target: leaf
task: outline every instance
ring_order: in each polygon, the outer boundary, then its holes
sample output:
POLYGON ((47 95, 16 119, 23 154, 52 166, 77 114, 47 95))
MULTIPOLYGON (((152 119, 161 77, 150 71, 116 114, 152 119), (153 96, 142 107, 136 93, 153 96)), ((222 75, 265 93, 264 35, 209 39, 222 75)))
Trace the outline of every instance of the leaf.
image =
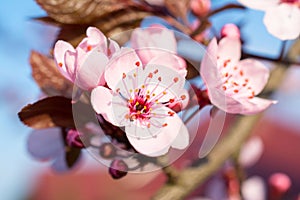
MULTIPOLYGON (((124 31, 130 30, 139 26, 140 22, 147 16, 151 14, 143 11, 134 10, 122 10, 114 13, 113 17, 109 16, 103 17, 90 25, 96 27, 102 31, 106 36, 110 37, 115 35, 119 35, 124 31)), ((56 40, 62 40, 66 41, 70 43, 74 46, 77 46, 84 37, 86 37, 86 30, 89 25, 66 25, 62 25, 59 33, 56 40)), ((126 39, 125 35, 129 34, 122 34, 121 35, 120 39, 114 37, 113 39, 117 40, 120 44, 124 43, 124 39, 126 39)))
POLYGON ((87 122, 91 122, 98 123, 96 118, 95 113, 91 105, 86 104, 79 101, 73 104, 71 103, 71 99, 60 96, 55 96, 53 97, 48 97, 44 99, 40 100, 35 103, 25 106, 18 114, 21 121, 26 125, 33 128, 38 129, 54 127, 73 128, 80 128, 85 126, 87 122))
POLYGON ((49 96, 53 96, 60 95, 68 97, 72 97, 72 92, 73 84, 61 75, 55 64, 54 60, 47 57, 35 51, 32 51, 30 57, 30 62, 32 70, 32 75, 34 79, 44 93, 45 93, 49 96))
POLYGON ((80 157, 81 153, 81 149, 73 147, 67 147, 67 149, 65 153, 66 153, 66 157, 65 155, 67 166, 70 168, 72 168, 77 161, 80 157))
POLYGON ((132 5, 131 0, 35 0, 48 14, 52 18, 59 22, 67 24, 85 24, 90 23, 103 16, 119 10, 124 9, 132 5))
POLYGON ((41 100, 33 104, 30 104, 24 107, 18 114, 21 121, 26 125, 30 127, 38 129, 54 127, 64 127, 66 128, 75 127, 73 117, 71 99, 63 97, 56 96, 54 97, 49 97, 41 100))

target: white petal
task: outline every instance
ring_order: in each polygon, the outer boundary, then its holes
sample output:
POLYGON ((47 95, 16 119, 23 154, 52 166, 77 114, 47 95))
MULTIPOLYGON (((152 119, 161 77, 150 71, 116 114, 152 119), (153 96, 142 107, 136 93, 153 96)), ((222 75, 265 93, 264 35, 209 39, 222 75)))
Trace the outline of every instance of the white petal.
POLYGON ((245 6, 246 6, 253 9, 261 10, 265 10, 271 7, 278 5, 280 2, 280 0, 238 0, 238 2, 239 2, 245 6))
POLYGON ((288 4, 287 3, 283 3, 279 5, 279 6, 271 8, 267 10, 264 19, 264 24, 265 24, 268 31, 273 35, 278 38, 282 40, 287 40, 294 39, 298 37, 300 32, 300 10, 297 6, 288 4))

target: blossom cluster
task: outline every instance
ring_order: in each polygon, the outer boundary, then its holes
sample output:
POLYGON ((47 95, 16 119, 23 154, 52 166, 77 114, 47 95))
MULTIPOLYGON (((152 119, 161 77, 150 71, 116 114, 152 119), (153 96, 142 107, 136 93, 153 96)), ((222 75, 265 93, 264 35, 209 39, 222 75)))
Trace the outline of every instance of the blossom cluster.
MULTIPOLYGON (((82 149, 87 149, 104 159, 109 166, 109 172, 113 178, 121 178, 129 171, 145 168, 148 163, 159 165, 158 159, 163 156, 182 154, 191 144, 197 131, 188 127, 188 121, 198 112, 202 112, 208 107, 210 120, 218 120, 218 112, 243 115, 254 115, 265 110, 277 101, 266 99, 260 95, 268 82, 271 70, 259 60, 244 56, 242 49, 243 39, 239 27, 234 24, 225 24, 220 31, 212 36, 206 27, 211 25, 208 20, 212 13, 210 0, 190 0, 185 14, 178 11, 186 5, 157 0, 147 0, 145 1, 134 1, 139 7, 146 6, 148 12, 165 12, 164 7, 168 8, 167 14, 175 18, 161 17, 145 17, 141 23, 140 27, 126 32, 123 37, 107 37, 105 31, 100 31, 96 26, 89 26, 83 39, 76 45, 69 41, 59 40, 54 44, 53 57, 55 68, 66 83, 74 86, 72 97, 50 97, 24 108, 20 113, 21 120, 35 128, 52 128, 41 133, 33 132, 28 142, 28 150, 36 157, 43 160, 48 159, 54 160, 52 166, 59 171, 65 171, 80 159, 82 149), (43 124, 31 119, 31 110, 35 115, 42 106, 46 107, 53 104, 55 109, 59 103, 62 110, 48 111, 43 124), (40 150, 47 141, 60 141, 48 149, 40 150)), ((250 8, 262 10, 266 12, 263 22, 270 33, 281 40, 290 40, 298 37, 300 30, 298 25, 300 17, 299 1, 270 0, 265 2, 255 0, 251 1, 239 0, 241 4, 250 8)))

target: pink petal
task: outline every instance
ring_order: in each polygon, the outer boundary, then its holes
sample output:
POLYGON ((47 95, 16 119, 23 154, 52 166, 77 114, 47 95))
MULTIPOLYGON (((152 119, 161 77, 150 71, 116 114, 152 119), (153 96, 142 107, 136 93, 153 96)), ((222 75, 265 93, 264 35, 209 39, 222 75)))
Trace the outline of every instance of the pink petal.
POLYGON ((165 51, 169 51, 173 53, 176 53, 177 45, 175 37, 173 31, 171 31, 165 28, 155 27, 150 27, 146 29, 137 29, 132 33, 131 40, 131 47, 137 50, 140 49, 147 49, 147 51, 139 51, 137 52, 143 63, 148 63, 152 58, 157 56, 161 54, 161 53, 165 51), (161 49, 161 52, 157 51, 161 49))
POLYGON ((255 97, 253 98, 248 100, 242 101, 241 102, 243 106, 239 113, 242 114, 247 115, 256 114, 263 111, 269 107, 269 106, 278 102, 270 100, 269 100, 257 97, 255 97))
POLYGON ((297 6, 288 4, 289 3, 283 3, 276 7, 273 7, 267 10, 263 21, 266 26, 267 30, 273 35, 278 38, 282 40, 286 40, 295 39, 299 36, 300 30, 300 10, 297 6))
POLYGON ((115 53, 116 52, 120 50, 120 48, 117 42, 113 41, 115 40, 108 39, 109 41, 109 52, 107 54, 109 57, 115 53))
POLYGON ((69 75, 71 81, 74 82, 76 76, 75 72, 76 74, 76 60, 77 54, 78 53, 67 50, 65 54, 65 62, 66 70, 69 75))
POLYGON ((238 0, 238 2, 239 2, 245 6, 253 9, 262 10, 266 10, 271 7, 278 5, 280 2, 280 0, 238 0))
POLYGON ((123 48, 115 54, 111 59, 108 64, 105 73, 105 80, 107 81, 107 85, 113 90, 115 90, 117 85, 120 81, 122 81, 123 74, 127 74, 129 72, 133 70, 139 65, 142 67, 141 61, 133 49, 127 48, 123 48))
POLYGON ((201 64, 200 73, 202 78, 206 84, 207 87, 213 87, 218 86, 221 84, 220 79, 221 81, 220 73, 217 66, 217 55, 218 47, 216 38, 213 38, 211 42, 210 42, 208 46, 205 54, 202 60, 201 64))
POLYGON ((65 41, 60 40, 58 41, 57 41, 54 47, 54 58, 58 67, 58 68, 63 75, 68 79, 72 81, 72 80, 69 73, 70 72, 74 73, 75 65, 75 63, 68 62, 68 66, 69 64, 68 68, 65 63, 65 55, 67 51, 71 52, 76 53, 76 52, 73 46, 65 41))
POLYGON ((99 46, 98 47, 102 50, 100 51, 106 54, 107 44, 107 40, 104 34, 98 29, 94 27, 89 27, 86 32, 87 36, 87 37, 82 40, 78 46, 77 50, 80 48, 86 52, 90 51, 88 49, 89 45, 91 47, 99 46))
MULTIPOLYGON (((126 134, 130 142, 137 151, 143 154, 150 156, 157 156, 165 154, 171 145, 175 148, 182 149, 186 148, 189 143, 189 137, 187 129, 178 115, 174 114, 176 115, 162 119, 161 123, 167 123, 167 126, 159 129, 154 129, 158 132, 149 132, 148 127, 144 126, 136 126, 133 124, 130 126, 126 126, 126 134)), ((160 110, 165 112, 172 111, 168 108, 164 107, 160 110)))
POLYGON ((100 52, 99 48, 95 48, 89 52, 86 56, 86 58, 83 62, 81 66, 78 66, 76 77, 76 84, 83 89, 88 90, 90 90, 94 88, 99 85, 104 85, 105 81, 102 77, 104 73, 106 65, 107 65, 108 61, 108 59, 106 55, 100 52))
POLYGON ((96 113, 100 114, 108 121, 113 124, 117 126, 125 126, 124 122, 127 122, 125 116, 129 112, 129 108, 127 107, 127 103, 126 101, 126 106, 120 104, 124 103, 124 99, 123 99, 117 94, 112 95, 112 91, 104 87, 100 86, 92 90, 91 95, 91 102, 92 106, 96 112, 96 113))
POLYGON ((269 100, 256 97, 250 99, 247 97, 239 98, 241 99, 231 97, 227 95, 220 89, 215 88, 209 90, 209 96, 211 101, 213 105, 217 106, 220 109, 228 113, 235 114, 242 114, 247 115, 256 114, 263 111, 271 105, 276 103, 276 101, 269 100))
POLYGON ((246 78, 249 80, 249 85, 255 93, 255 95, 259 94, 263 89, 267 83, 268 81, 270 72, 268 68, 262 63, 261 62, 254 59, 247 59, 240 61, 238 64, 239 69, 241 69, 243 73, 243 76, 239 76, 235 78, 238 82, 240 78, 242 84, 246 78))
POLYGON ((104 87, 100 86, 99 86, 95 88, 94 88, 91 93, 91 103, 93 108, 96 112, 97 113, 102 115, 105 119, 113 124, 114 124, 114 116, 112 108, 112 100, 113 94, 112 96, 112 91, 104 87))
POLYGON ((104 34, 98 29, 95 27, 88 27, 87 31, 86 32, 86 33, 88 37, 88 42, 86 42, 90 45, 106 44, 106 38, 104 34))
POLYGON ((241 42, 239 38, 231 37, 226 37, 222 39, 221 39, 218 46, 218 56, 220 60, 226 60, 230 59, 231 61, 231 62, 235 63, 239 61, 241 56, 241 42))
MULTIPOLYGON (((183 78, 185 78, 187 74, 186 65, 186 63, 182 58, 175 55, 171 53, 168 53, 160 52, 160 54, 158 53, 159 55, 150 60, 148 64, 155 64, 160 65, 171 68, 178 72, 183 78)), ((137 52, 139 52, 138 50, 137 52)))
POLYGON ((46 160, 52 158, 54 158, 63 152, 64 152, 64 147, 63 140, 61 132, 61 129, 57 128, 50 128, 48 129, 34 130, 30 135, 27 142, 27 147, 30 154, 37 159, 46 160))
POLYGON ((219 139, 223 130, 225 122, 226 116, 227 115, 224 111, 219 109, 214 106, 210 109, 210 120, 208 128, 206 132, 206 134, 203 140, 198 154, 199 158, 203 158, 207 156, 215 146, 219 139))

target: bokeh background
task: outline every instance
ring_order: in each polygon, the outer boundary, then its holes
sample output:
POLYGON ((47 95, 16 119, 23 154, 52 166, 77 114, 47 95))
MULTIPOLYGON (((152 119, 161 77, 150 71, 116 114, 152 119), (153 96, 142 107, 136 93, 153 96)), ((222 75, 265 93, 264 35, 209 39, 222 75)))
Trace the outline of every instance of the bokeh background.
MULTIPOLYGON (((17 113, 22 107, 37 100, 41 94, 32 77, 29 62, 30 51, 35 50, 47 54, 54 40, 58 29, 31 19, 35 17, 45 16, 47 14, 32 0, 13 0, 2 2, 0 8, 0 89, 1 93, 0 106, 0 199, 7 200, 36 199, 50 200, 65 199, 118 199, 121 195, 123 199, 147 199, 151 193, 160 187, 164 180, 162 176, 156 176, 160 172, 143 175, 131 175, 120 181, 113 181, 107 173, 107 169, 87 154, 84 159, 83 166, 75 172, 59 175, 50 170, 47 162, 42 163, 35 160, 28 154, 26 144, 31 129, 26 127, 18 120, 17 113)), ((289 175, 294 184, 295 190, 300 190, 300 173, 299 169, 300 159, 300 67, 295 65, 289 70, 283 85, 273 98, 279 100, 278 104, 269 109, 253 134, 259 135, 262 139, 264 144, 264 153, 256 165, 249 172, 267 177, 274 172, 283 172, 289 175)), ((262 23, 263 12, 250 10, 242 11, 229 10, 214 17, 212 21, 217 32, 223 24, 230 22, 236 23, 242 26, 242 34, 246 42, 244 47, 246 51, 270 57, 276 57, 279 53, 281 44, 279 40, 268 34, 262 23)), ((214 0, 212 4, 214 9, 226 3, 236 1, 214 0)))

